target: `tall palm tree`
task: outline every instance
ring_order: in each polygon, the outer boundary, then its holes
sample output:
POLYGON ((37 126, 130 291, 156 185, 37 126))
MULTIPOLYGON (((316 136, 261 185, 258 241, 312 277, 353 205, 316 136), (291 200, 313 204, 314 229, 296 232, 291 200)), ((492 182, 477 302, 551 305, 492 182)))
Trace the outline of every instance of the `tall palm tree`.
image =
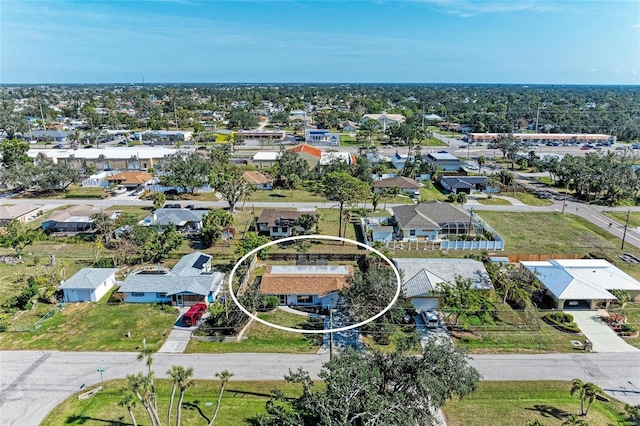
POLYGON ((382 192, 380 192, 372 191, 370 198, 372 203, 373 211, 375 212, 377 209, 379 202, 383 197, 382 192))
POLYGON ((160 421, 153 404, 152 388, 153 376, 153 372, 146 376, 142 373, 130 374, 126 376, 130 388, 133 393, 141 403, 147 412, 153 426, 160 426, 160 421))
POLYGON ((584 407, 585 387, 585 383, 581 380, 577 378, 572 381, 572 386, 570 392, 571 395, 577 394, 580 398, 581 406, 580 415, 584 415, 584 407))
POLYGON ((221 385, 219 394, 215 411, 211 420, 208 426, 212 426, 217 416, 220 407, 223 394, 225 386, 233 375, 234 374, 227 370, 223 370, 223 371, 215 374, 216 377, 220 379, 221 385))
POLYGON ((134 415, 133 410, 137 403, 134 395, 126 388, 121 388, 122 395, 120 401, 119 399, 118 405, 127 409, 130 415, 133 425, 137 426, 137 422, 134 415))
POLYGON ((153 349, 144 347, 138 354, 137 359, 139 361, 145 360, 145 363, 148 368, 149 377, 150 377, 151 400, 154 409, 157 413, 157 404, 155 392, 155 388, 152 371, 153 357, 152 355, 157 351, 153 349))
POLYGON ((193 375, 193 368, 191 367, 185 370, 180 374, 176 384, 180 392, 177 406, 177 410, 176 425, 180 426, 181 422, 181 412, 183 399, 185 391, 190 387, 194 385, 194 381, 191 379, 193 375))
MULTIPOLYGON (((186 369, 182 366, 177 366, 173 365, 167 372, 173 383, 167 417, 167 426, 170 426, 170 421, 172 408, 176 390, 190 377, 193 375, 193 368, 186 369)), ((177 423, 179 426, 179 417, 177 423)))

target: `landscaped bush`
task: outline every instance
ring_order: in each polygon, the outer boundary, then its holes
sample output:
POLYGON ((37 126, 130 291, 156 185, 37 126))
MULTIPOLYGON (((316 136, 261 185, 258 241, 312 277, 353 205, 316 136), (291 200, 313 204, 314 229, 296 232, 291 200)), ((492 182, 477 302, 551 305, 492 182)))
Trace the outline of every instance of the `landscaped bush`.
POLYGON ((634 334, 637 330, 637 328, 631 324, 627 324, 625 323, 620 326, 619 336, 630 336, 634 334))
POLYGON ((543 315, 543 319, 553 325, 565 331, 575 333, 579 333, 580 329, 574 321, 573 323, 573 316, 562 312, 554 312, 543 315))

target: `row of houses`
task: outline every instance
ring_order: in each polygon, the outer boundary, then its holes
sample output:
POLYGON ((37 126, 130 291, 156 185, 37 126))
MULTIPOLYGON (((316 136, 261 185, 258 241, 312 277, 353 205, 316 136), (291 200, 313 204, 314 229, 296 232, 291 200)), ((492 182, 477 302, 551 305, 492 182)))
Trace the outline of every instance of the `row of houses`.
MULTIPOLYGON (((185 256, 171 269, 139 271, 129 274, 121 283, 116 280, 117 268, 84 268, 59 286, 65 302, 99 301, 116 285, 124 301, 128 303, 169 303, 175 306, 192 306, 197 303, 211 303, 217 298, 225 284, 225 273, 211 270, 211 256, 200 252, 195 252, 185 256)), ((640 282, 603 259, 551 260, 539 262, 520 262, 520 267, 540 282, 545 293, 553 299, 556 307, 561 310, 567 306, 582 306, 592 309, 607 305, 617 299, 611 291, 626 290, 633 299, 640 298, 640 282)), ((334 307, 338 301, 338 292, 348 285, 348 279, 355 273, 352 265, 270 265, 260 280, 260 290, 265 296, 277 296, 280 305, 334 307)), ((402 289, 404 294, 418 311, 431 311, 438 308, 442 286, 446 284, 454 285, 459 278, 469 281, 474 290, 492 292, 494 288, 483 263, 472 259, 412 258, 397 258, 392 260, 403 278, 402 289)))

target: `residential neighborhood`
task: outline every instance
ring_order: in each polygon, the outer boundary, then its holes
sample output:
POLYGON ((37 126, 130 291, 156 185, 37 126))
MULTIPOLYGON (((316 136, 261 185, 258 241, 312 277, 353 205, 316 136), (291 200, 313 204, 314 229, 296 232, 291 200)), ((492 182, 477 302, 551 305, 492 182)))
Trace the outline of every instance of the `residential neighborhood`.
MULTIPOLYGON (((389 97, 385 110, 361 109, 369 92, 336 90, 330 102, 319 97, 293 108, 290 98, 265 96, 273 92, 303 93, 301 87, 270 87, 238 88, 239 93, 265 93, 263 101, 247 104, 239 96, 235 107, 219 102, 207 91, 180 89, 178 98, 188 102, 150 127, 154 109, 172 106, 171 101, 138 87, 115 92, 111 106, 102 106, 106 88, 70 89, 54 86, 38 89, 56 99, 37 116, 30 93, 12 87, 13 120, 26 120, 28 129, 5 126, 0 143, 1 177, 0 220, 0 284, 4 294, 0 310, 0 348, 4 351, 62 351, 70 353, 128 353, 153 354, 161 365, 169 360, 228 356, 230 368, 241 370, 241 354, 258 354, 255 359, 306 355, 316 365, 339 356, 402 352, 427 359, 443 347, 480 357, 495 356, 572 357, 584 364, 598 355, 634 359, 639 355, 640 251, 640 209, 636 207, 638 182, 632 138, 601 138, 599 133, 556 133, 558 138, 523 136, 531 121, 518 116, 499 133, 477 133, 470 116, 456 120, 434 107, 424 111, 409 89, 375 89, 389 97), (130 91, 146 98, 146 112, 126 100, 130 91), (74 95, 82 99, 79 115, 68 109, 74 95), (581 142, 594 144, 593 152, 582 149, 581 142)), ((621 388, 603 389, 603 396, 638 405, 637 395, 621 388)), ((598 383, 627 383, 628 378, 607 373, 598 383)), ((574 380, 549 367, 544 379, 574 380)))

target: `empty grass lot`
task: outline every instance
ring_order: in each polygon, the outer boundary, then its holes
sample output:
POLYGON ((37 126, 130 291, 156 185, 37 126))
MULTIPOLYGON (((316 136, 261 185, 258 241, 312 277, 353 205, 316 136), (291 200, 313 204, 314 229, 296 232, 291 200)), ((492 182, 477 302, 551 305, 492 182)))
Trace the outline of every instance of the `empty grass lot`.
MULTIPOLYGON (((602 213, 612 218, 619 223, 623 225, 626 223, 627 217, 627 211, 603 211, 602 213)), ((636 228, 640 227, 640 212, 630 212, 629 217, 629 227, 636 228)))
MULTIPOLYGON (((315 353, 319 350, 322 334, 311 335, 284 331, 253 321, 247 334, 247 338, 238 343, 206 342, 191 340, 185 352, 191 353, 315 353)), ((287 327, 304 329, 307 325, 307 318, 302 316, 289 313, 279 310, 270 313, 260 314, 260 318, 271 323, 287 327)), ((317 329, 323 328, 321 322, 317 329)))
POLYGON ((64 311, 57 313, 45 322, 37 332, 7 333, 0 333, 0 348, 7 350, 35 350, 90 351, 137 351, 144 337, 148 346, 159 349, 179 315, 165 312, 146 304, 124 304, 110 305, 99 303, 73 303, 65 305, 64 311), (131 332, 131 338, 126 337, 127 332, 131 332))
POLYGON ((491 197, 493 198, 476 198, 477 202, 483 205, 512 205, 510 204, 512 203, 505 199, 496 197, 491 197))
POLYGON ((331 203, 325 197, 305 190, 288 190, 274 189, 272 190, 263 190, 257 191, 251 194, 247 201, 248 205, 252 202, 312 202, 317 203, 320 205, 324 203, 331 203))
MULTIPOLYGON (((76 395, 70 397, 49 413, 40 425, 47 426, 72 425, 97 425, 102 424, 119 425, 132 424, 127 409, 118 405, 121 395, 120 388, 128 386, 126 380, 105 381, 105 390, 86 400, 78 400, 76 395)), ((263 412, 271 391, 276 387, 292 397, 300 394, 299 386, 280 381, 229 381, 225 389, 219 413, 215 422, 216 426, 252 425, 251 419, 258 414, 263 412)), ((208 423, 214 411, 220 387, 220 381, 195 380, 194 386, 186 390, 183 402, 182 417, 182 425, 200 425, 208 423)), ((161 420, 165 423, 171 390, 171 381, 157 379, 155 383, 158 400, 158 409, 161 420)), ((149 424, 149 418, 141 404, 137 404, 133 411, 138 424, 143 425, 149 424)), ((177 394, 172 413, 172 424, 175 424, 177 394)), ((140 371, 144 371, 144 365, 140 362, 140 371)))
POLYGON ((546 199, 540 198, 534 194, 527 192, 510 192, 502 192, 498 195, 501 195, 511 197, 516 199, 520 201, 525 204, 532 206, 545 206, 552 205, 553 201, 546 199))
MULTIPOLYGON (((504 382, 483 381, 476 392, 466 399, 449 401, 445 404, 444 411, 449 426, 503 426, 524 425, 530 421, 539 420, 544 426, 560 426, 570 415, 579 413, 580 407, 579 397, 570 395, 571 382, 561 381, 538 381, 524 382, 518 381, 504 382)), ((585 419, 591 425, 630 425, 634 423, 626 423, 621 413, 624 405, 617 401, 607 402, 595 401, 585 419)))

